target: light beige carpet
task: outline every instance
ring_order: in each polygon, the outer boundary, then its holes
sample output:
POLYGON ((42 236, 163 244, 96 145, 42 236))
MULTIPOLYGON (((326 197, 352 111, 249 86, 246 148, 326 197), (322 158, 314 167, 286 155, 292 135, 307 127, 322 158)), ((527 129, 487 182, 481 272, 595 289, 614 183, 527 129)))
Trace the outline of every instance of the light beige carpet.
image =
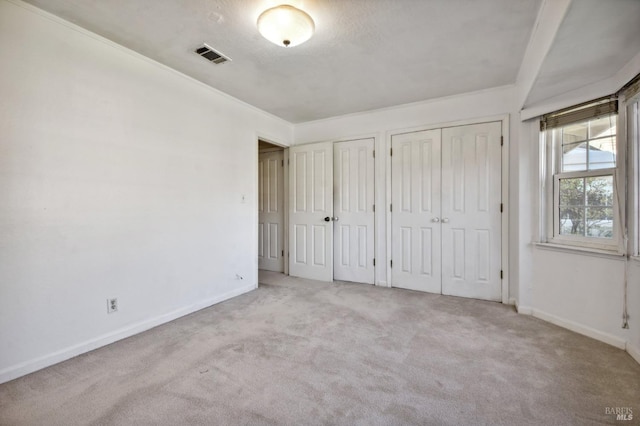
POLYGON ((530 317, 517 315, 508 305, 355 284, 330 284, 295 279, 272 273, 261 273, 261 285, 258 290, 0 386, 0 425, 175 425, 332 424, 355 425, 541 425, 640 424, 640 367, 626 352, 530 317), (635 420, 623 423, 607 412, 607 407, 631 407, 635 420))

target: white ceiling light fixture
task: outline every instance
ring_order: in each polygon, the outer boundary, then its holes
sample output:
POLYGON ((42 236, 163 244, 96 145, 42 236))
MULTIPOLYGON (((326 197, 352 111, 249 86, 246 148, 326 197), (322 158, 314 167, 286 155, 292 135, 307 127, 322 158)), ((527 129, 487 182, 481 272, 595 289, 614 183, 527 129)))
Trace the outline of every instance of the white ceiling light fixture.
POLYGON ((262 36, 277 45, 287 47, 292 47, 300 44, 310 39, 314 32, 315 28, 315 24, 312 18, 305 12, 290 5, 283 4, 266 10, 258 17, 257 23, 258 29, 262 36))

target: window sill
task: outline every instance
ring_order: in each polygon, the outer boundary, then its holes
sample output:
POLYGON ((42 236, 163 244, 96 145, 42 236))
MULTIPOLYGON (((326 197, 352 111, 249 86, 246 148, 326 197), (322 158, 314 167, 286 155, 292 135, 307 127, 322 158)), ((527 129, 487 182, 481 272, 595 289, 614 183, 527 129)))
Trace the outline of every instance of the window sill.
POLYGON ((624 260, 625 256, 617 251, 577 246, 573 246, 551 243, 533 242, 534 247, 541 249, 568 253, 598 257, 619 260, 624 260))

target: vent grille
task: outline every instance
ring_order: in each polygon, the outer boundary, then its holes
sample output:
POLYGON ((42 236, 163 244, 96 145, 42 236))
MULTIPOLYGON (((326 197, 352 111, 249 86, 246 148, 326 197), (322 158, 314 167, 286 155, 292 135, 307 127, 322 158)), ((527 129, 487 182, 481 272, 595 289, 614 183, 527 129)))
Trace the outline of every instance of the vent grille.
POLYGON ((204 44, 195 50, 195 52, 202 57, 215 64, 221 64, 232 60, 221 53, 216 51, 206 44, 204 44))

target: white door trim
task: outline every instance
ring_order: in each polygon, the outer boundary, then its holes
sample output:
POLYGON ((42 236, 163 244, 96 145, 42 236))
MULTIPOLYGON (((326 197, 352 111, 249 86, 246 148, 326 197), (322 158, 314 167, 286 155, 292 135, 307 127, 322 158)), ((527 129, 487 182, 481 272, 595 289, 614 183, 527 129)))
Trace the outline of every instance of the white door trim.
POLYGON ((386 242, 386 262, 384 266, 387 286, 391 287, 391 274, 390 261, 392 257, 391 235, 392 227, 390 209, 390 205, 392 197, 391 176, 391 157, 390 153, 392 136, 407 133, 451 127, 470 125, 491 122, 501 122, 503 140, 502 153, 502 193, 503 211, 501 219, 502 235, 501 259, 503 275, 502 284, 502 303, 509 304, 509 211, 509 153, 510 137, 509 114, 450 122, 436 123, 422 126, 390 130, 386 132, 384 140, 383 155, 386 160, 385 169, 386 176, 385 183, 386 188, 384 209, 386 229, 385 236, 386 242))

